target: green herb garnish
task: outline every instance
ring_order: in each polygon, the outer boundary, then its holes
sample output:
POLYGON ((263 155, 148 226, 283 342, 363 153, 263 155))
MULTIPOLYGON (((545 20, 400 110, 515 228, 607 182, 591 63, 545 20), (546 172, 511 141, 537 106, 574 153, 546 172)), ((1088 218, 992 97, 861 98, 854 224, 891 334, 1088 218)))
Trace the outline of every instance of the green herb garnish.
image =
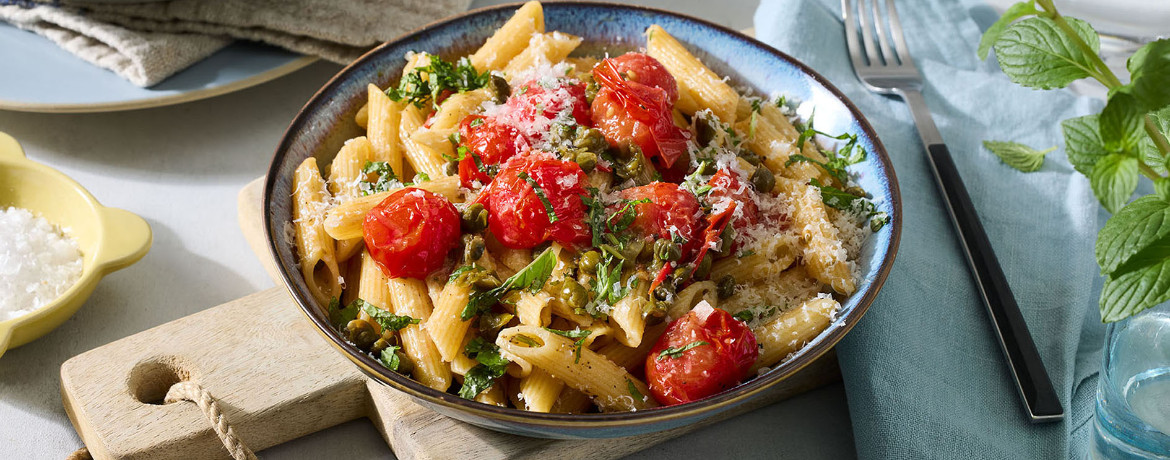
POLYGON ((500 286, 486 291, 476 292, 472 294, 467 304, 461 313, 461 319, 466 321, 487 310, 494 305, 508 292, 512 290, 524 289, 533 292, 540 290, 547 281, 556 265, 556 257, 551 248, 546 250, 538 256, 528 265, 503 282, 500 286))
POLYGON ((351 303, 344 308, 340 307, 340 300, 335 297, 330 300, 328 307, 328 313, 331 324, 338 328, 342 328, 351 321, 357 318, 360 309, 360 305, 357 300, 351 303))
POLYGON ((679 358, 685 352, 697 347, 705 345, 709 345, 709 343, 705 341, 695 341, 679 347, 669 347, 661 351, 655 360, 661 361, 667 358, 679 358))
POLYGON ((397 88, 390 88, 385 91, 389 98, 397 102, 405 101, 421 108, 429 99, 435 110, 439 107, 438 103, 443 91, 463 92, 477 89, 486 86, 491 77, 487 71, 478 74, 468 58, 462 58, 454 64, 443 60, 437 56, 431 55, 429 65, 414 68, 402 78, 397 88))
POLYGON ((645 401, 646 399, 644 395, 639 391, 635 385, 632 380, 627 379, 627 388, 630 395, 635 399, 639 401, 645 401))
POLYGON ((501 356, 499 348, 494 344, 486 341, 482 338, 477 337, 465 346, 465 355, 480 362, 464 375, 464 382, 458 393, 463 399, 474 399, 477 395, 491 387, 499 377, 505 373, 510 362, 501 356))
POLYGON ((382 350, 379 355, 378 360, 384 367, 397 372, 401 363, 396 351, 401 348, 397 346, 389 346, 382 350))
POLYGON ((1043 164, 1046 154, 1056 149, 1056 146, 1040 151, 1035 150, 1023 144, 1012 142, 990 141, 983 141, 983 146, 1001 159, 1006 164, 1022 172, 1030 172, 1038 170, 1043 164))
POLYGON ((583 346, 587 338, 593 331, 588 329, 582 330, 581 329, 569 331, 558 330, 545 327, 544 329, 552 333, 572 339, 578 339, 574 342, 575 348, 575 363, 579 362, 583 346))
POLYGON ((552 205, 545 192, 535 180, 525 172, 521 171, 516 176, 526 181, 533 189, 544 207, 549 219, 549 223, 557 223, 559 220, 552 205))
POLYGON ((385 330, 390 330, 397 331, 409 325, 419 323, 420 319, 407 316, 402 316, 396 315, 380 308, 359 298, 354 301, 351 305, 359 304, 361 309, 385 330))

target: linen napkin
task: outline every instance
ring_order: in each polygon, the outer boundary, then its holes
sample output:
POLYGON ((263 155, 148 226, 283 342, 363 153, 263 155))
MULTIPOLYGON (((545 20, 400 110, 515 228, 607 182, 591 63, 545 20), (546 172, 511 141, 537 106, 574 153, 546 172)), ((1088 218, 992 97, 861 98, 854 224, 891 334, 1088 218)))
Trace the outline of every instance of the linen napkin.
POLYGON ((139 86, 149 86, 198 61, 236 39, 259 41, 300 53, 318 56, 339 63, 348 63, 378 44, 440 18, 466 10, 471 0, 177 0, 143 3, 73 3, 56 0, 1 0, 0 19, 48 37, 69 51, 90 62, 114 71, 139 86))
POLYGON ((866 91, 855 77, 846 50, 839 0, 765 0, 754 15, 758 38, 808 64, 842 90, 868 118, 892 158, 903 198, 902 242, 888 280, 868 313, 837 347, 860 459, 926 458, 1062 458, 1083 456, 1092 429, 1093 405, 1103 332, 1096 305, 1100 287, 1092 250, 1096 232, 1103 219, 1086 178, 1074 171, 1061 150, 1049 154, 1042 169, 1025 175, 1005 165, 980 145, 983 140, 1014 140, 1039 148, 1063 145, 1059 121, 1100 108, 1101 103, 1063 91, 1037 91, 1014 85, 990 62, 980 62, 975 53, 983 29, 997 17, 992 10, 977 0, 899 1, 897 7, 911 53, 925 80, 924 97, 962 175, 1067 414, 1063 422, 1034 425, 1027 423, 1022 406, 926 160, 925 153, 904 102, 866 91))

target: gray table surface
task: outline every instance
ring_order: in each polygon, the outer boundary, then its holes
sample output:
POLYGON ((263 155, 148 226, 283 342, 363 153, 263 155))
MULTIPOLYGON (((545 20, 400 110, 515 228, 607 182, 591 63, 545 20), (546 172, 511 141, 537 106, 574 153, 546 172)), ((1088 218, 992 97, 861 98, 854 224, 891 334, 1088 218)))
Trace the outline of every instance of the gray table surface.
MULTIPOLYGON (((103 280, 83 308, 59 329, 0 358, 0 459, 63 458, 82 445, 64 413, 59 393, 59 366, 68 358, 103 344, 269 287, 274 286, 244 240, 237 223, 236 195, 247 182, 264 174, 277 141, 299 108, 340 67, 320 62, 281 79, 229 95, 171 107, 102 114, 52 115, 0 111, 0 129, 20 141, 30 158, 59 169, 85 186, 105 205, 127 209, 144 217, 154 229, 154 246, 142 261, 103 280)), ((638 458, 846 458, 855 456, 844 390, 839 383, 686 435, 634 455, 638 458)), ((393 455, 368 421, 347 423, 261 452, 264 458, 387 458, 393 455)), ((636 3, 675 10, 739 29, 751 27, 756 1, 649 0, 636 3)), ((475 1, 476 7, 498 2, 475 1)))

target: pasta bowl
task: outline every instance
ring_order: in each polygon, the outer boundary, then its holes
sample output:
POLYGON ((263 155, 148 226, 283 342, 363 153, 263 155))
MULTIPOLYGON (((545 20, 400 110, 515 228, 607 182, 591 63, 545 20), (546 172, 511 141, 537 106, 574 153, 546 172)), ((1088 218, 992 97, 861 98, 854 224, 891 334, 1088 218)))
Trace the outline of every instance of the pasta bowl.
POLYGON ((728 76, 733 85, 749 88, 758 94, 782 93, 815 107, 817 128, 826 132, 845 132, 858 135, 858 144, 871 153, 866 161, 853 166, 859 185, 872 194, 878 210, 888 213, 890 223, 868 237, 858 261, 860 273, 855 293, 846 298, 830 326, 782 363, 735 387, 696 402, 631 412, 587 414, 534 413, 483 404, 430 388, 386 368, 343 339, 330 323, 325 306, 316 301, 301 274, 293 242, 286 231, 292 225, 294 173, 303 161, 311 157, 326 168, 346 140, 364 133, 353 119, 365 102, 369 82, 386 88, 402 74, 406 52, 423 51, 449 59, 471 53, 512 16, 518 5, 506 5, 477 10, 431 24, 376 48, 341 71, 308 102, 289 127, 275 153, 265 184, 265 223, 269 245, 283 279, 294 300, 329 342, 371 378, 412 396, 417 402, 442 414, 486 428, 528 436, 552 438, 606 438, 638 435, 697 423, 762 397, 768 388, 790 376, 826 353, 859 321, 873 301, 890 270, 899 241, 901 218, 900 198, 893 167, 879 139, 858 109, 824 78, 796 60, 745 35, 702 20, 670 12, 627 5, 577 2, 557 2, 544 5, 545 28, 583 37, 574 55, 616 55, 642 47, 647 26, 658 24, 675 37, 717 74, 728 76))
POLYGON ((142 258, 151 246, 152 234, 149 225, 140 217, 127 211, 103 206, 78 183, 58 171, 28 159, 15 139, 4 133, 0 133, 0 209, 13 206, 30 210, 56 225, 69 229, 69 235, 75 239, 82 254, 83 266, 81 277, 58 298, 25 315, 0 321, 0 356, 9 348, 21 346, 46 334, 61 324, 79 309, 95 288, 100 279, 111 272, 127 267, 142 258))

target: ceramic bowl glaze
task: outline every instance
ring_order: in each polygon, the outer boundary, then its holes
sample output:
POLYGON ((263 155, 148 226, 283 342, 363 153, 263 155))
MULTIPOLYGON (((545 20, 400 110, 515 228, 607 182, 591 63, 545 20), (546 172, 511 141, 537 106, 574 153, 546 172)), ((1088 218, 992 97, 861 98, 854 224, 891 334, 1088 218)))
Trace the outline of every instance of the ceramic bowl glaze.
POLYGON ((792 58, 749 37, 702 20, 660 10, 613 4, 561 2, 544 4, 546 30, 556 30, 584 37, 584 42, 575 55, 618 54, 645 46, 643 31, 651 24, 660 24, 718 74, 729 76, 734 84, 752 88, 758 94, 783 93, 816 107, 817 128, 830 132, 854 132, 871 155, 865 162, 854 167, 861 186, 873 194, 878 208, 890 214, 891 223, 869 237, 859 262, 862 276, 856 293, 843 302, 843 309, 834 324, 793 357, 763 375, 727 391, 697 402, 636 412, 574 415, 533 413, 481 404, 437 391, 388 370, 344 341, 330 325, 323 306, 315 303, 301 276, 292 244, 284 234, 290 220, 292 181, 294 168, 311 155, 325 168, 346 139, 365 134, 353 118, 366 99, 366 85, 372 82, 384 88, 397 79, 404 65, 403 56, 409 51, 426 51, 449 59, 471 53, 512 15, 518 5, 505 5, 471 12, 429 25, 379 47, 341 71, 312 98, 293 121, 277 149, 267 177, 265 201, 266 227, 270 245, 286 284, 294 299, 330 342, 371 377, 408 394, 427 407, 449 416, 488 428, 529 436, 559 438, 603 438, 636 435, 696 423, 760 397, 764 390, 791 375, 825 353, 857 323, 872 302, 891 267, 899 238, 901 218, 898 190, 892 166, 881 143, 858 110, 825 79, 792 58))
POLYGON ((103 276, 130 265, 143 257, 153 242, 150 226, 141 217, 124 210, 104 207, 78 183, 56 170, 27 159, 17 141, 5 133, 0 133, 0 210, 12 206, 28 209, 53 224, 70 229, 70 236, 76 239, 83 259, 83 270, 80 279, 57 299, 25 315, 6 320, 0 319, 0 356, 8 349, 18 347, 46 334, 69 318, 87 299, 103 276))

